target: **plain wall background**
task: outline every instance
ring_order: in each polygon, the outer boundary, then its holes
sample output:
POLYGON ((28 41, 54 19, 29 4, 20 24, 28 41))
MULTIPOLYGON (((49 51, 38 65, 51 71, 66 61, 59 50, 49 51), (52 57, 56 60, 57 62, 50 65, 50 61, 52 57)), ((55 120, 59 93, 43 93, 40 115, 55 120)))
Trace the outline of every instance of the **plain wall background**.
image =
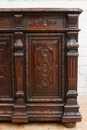
POLYGON ((78 44, 79 42, 79 51, 78 66, 79 64, 78 71, 78 93, 82 95, 87 95, 87 0, 0 0, 0 8, 80 8, 84 10, 84 12, 80 15, 79 20, 79 27, 81 30, 79 33, 78 44))

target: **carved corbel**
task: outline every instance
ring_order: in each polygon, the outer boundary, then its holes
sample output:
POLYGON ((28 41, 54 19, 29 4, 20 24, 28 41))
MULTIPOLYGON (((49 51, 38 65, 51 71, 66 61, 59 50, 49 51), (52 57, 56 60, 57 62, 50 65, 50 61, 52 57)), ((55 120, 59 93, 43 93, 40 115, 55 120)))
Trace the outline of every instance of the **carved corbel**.
POLYGON ((78 20, 79 14, 68 14, 68 28, 78 28, 78 20))
POLYGON ((77 39, 78 32, 75 32, 71 33, 73 32, 68 32, 67 35, 69 39, 67 45, 68 51, 67 56, 78 56, 79 54, 78 53, 78 49, 79 45, 76 39, 77 39))
POLYGON ((14 15, 15 23, 15 28, 17 29, 21 29, 22 27, 22 14, 16 14, 14 15))
POLYGON ((14 48, 21 49, 23 48, 23 44, 22 39, 23 41, 22 36, 23 38, 23 32, 14 32, 15 41, 14 46, 14 48))

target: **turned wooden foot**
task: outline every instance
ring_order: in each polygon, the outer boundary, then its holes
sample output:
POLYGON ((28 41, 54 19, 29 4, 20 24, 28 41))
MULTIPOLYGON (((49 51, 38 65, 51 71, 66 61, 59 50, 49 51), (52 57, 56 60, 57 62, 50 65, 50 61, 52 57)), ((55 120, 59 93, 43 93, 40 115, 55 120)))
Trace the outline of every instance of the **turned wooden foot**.
POLYGON ((66 126, 64 127, 71 128, 75 127, 76 123, 74 122, 71 122, 63 124, 66 126))

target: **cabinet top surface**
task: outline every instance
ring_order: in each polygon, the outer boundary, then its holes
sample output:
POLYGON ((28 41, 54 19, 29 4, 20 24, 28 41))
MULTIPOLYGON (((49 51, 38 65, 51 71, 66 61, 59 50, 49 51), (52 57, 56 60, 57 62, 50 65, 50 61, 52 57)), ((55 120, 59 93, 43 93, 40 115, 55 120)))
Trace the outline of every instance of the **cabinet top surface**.
POLYGON ((0 12, 75 12, 79 13, 83 12, 83 10, 79 8, 0 8, 0 12))

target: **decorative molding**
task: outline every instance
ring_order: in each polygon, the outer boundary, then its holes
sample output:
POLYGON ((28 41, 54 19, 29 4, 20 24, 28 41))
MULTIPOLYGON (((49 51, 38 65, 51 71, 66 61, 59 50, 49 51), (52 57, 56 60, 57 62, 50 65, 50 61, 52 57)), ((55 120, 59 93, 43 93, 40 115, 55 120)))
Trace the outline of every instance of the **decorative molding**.
POLYGON ((64 36, 64 33, 27 33, 27 36, 35 37, 36 36, 42 37, 45 36, 64 36))
POLYGON ((64 96, 65 89, 64 85, 65 87, 65 80, 64 73, 65 75, 64 63, 64 59, 65 55, 64 51, 65 47, 65 36, 63 34, 62 39, 62 97, 63 101, 64 99, 65 94, 64 96))
POLYGON ((64 116, 66 115, 67 116, 78 116, 79 115, 80 117, 80 113, 78 112, 66 112, 65 111, 64 116))
POLYGON ((17 31, 19 32, 14 32, 14 36, 17 37, 22 37, 23 36, 23 32, 17 31))
POLYGON ((40 99, 36 98, 32 98, 28 96, 28 93, 27 95, 28 101, 31 102, 62 102, 64 101, 60 98, 51 98, 53 99, 49 98, 38 98, 40 99))
POLYGON ((44 19, 40 20, 35 20, 33 23, 33 24, 38 25, 38 24, 44 26, 48 26, 56 24, 56 22, 52 20, 44 19))
POLYGON ((80 55, 78 53, 73 51, 69 51, 67 54, 67 56, 71 57, 69 56, 73 57, 71 56, 75 57, 78 57, 80 55))
POLYGON ((28 33, 26 36, 26 56, 25 54, 26 58, 26 96, 28 101, 29 97, 28 93, 30 85, 29 84, 30 80, 29 82, 29 71, 27 70, 29 70, 28 66, 29 62, 28 53, 28 33))
POLYGON ((22 12, 60 12, 58 13, 63 12, 61 13, 66 12, 71 12, 69 13, 75 12, 79 14, 79 13, 83 12, 83 10, 79 8, 0 8, 0 12, 18 12, 16 13, 24 11, 22 12))
POLYGON ((67 92, 67 96, 71 96, 75 97, 79 95, 78 94, 76 90, 70 90, 67 92))
POLYGON ((44 115, 48 114, 46 115, 54 114, 52 115, 56 114, 60 115, 64 113, 63 112, 62 109, 61 111, 62 105, 61 106, 57 106, 53 105, 55 106, 37 106, 39 107, 35 106, 34 107, 32 106, 27 106, 27 112, 29 115, 33 114, 44 115))
POLYGON ((15 57, 19 56, 17 57, 23 57, 24 56, 23 52, 19 50, 20 51, 16 51, 14 54, 15 57))

